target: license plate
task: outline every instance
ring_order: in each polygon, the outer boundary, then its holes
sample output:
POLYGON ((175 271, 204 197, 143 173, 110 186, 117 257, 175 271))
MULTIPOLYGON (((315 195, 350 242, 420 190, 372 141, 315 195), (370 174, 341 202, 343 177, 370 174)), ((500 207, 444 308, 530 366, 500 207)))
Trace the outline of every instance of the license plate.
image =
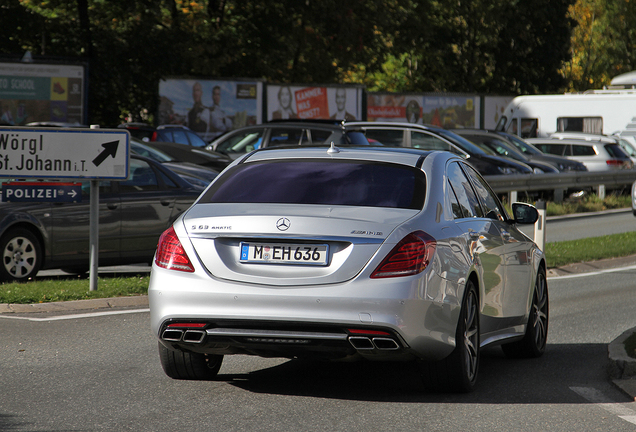
POLYGON ((327 265, 328 261, 328 244, 283 244, 261 243, 252 243, 242 242, 240 245, 240 262, 249 263, 284 264, 327 265))

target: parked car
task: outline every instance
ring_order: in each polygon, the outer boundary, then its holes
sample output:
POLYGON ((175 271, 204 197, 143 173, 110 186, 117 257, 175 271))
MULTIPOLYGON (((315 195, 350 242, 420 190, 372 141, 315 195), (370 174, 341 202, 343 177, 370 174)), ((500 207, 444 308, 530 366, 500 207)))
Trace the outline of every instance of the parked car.
POLYGON ((179 125, 160 125, 156 127, 145 123, 125 123, 117 126, 117 128, 124 128, 128 130, 132 137, 148 142, 158 141, 165 142, 172 142, 179 143, 196 147, 204 147, 209 144, 195 132, 185 126, 179 125))
POLYGON ((493 153, 500 156, 513 159, 526 164, 532 168, 535 174, 552 173, 558 173, 559 171, 556 167, 545 162, 533 161, 521 153, 511 144, 507 142, 504 138, 496 136, 489 136, 481 134, 467 133, 465 129, 455 129, 451 131, 469 140, 485 151, 493 153))
POLYGON ((295 145, 305 145, 328 144, 333 142, 337 145, 345 144, 366 145, 370 144, 358 128, 345 128, 340 121, 297 121, 287 120, 285 121, 273 121, 259 125, 243 127, 224 134, 212 141, 207 148, 226 155, 234 159, 256 149, 276 146, 295 145))
POLYGON ((165 142, 151 141, 144 143, 148 146, 167 154, 175 160, 181 162, 186 162, 221 171, 234 160, 227 155, 202 147, 195 147, 183 144, 171 142, 165 142))
MULTIPOLYGON (((130 174, 126 181, 99 181, 99 265, 115 265, 151 262, 160 235, 175 219, 193 203, 201 191, 159 163, 147 158, 130 155, 130 174)), ((57 202, 4 202, 0 203, 0 250, 2 257, 0 268, 0 281, 21 281, 31 279, 42 269, 61 268, 72 273, 86 272, 89 268, 89 242, 90 220, 89 215, 90 193, 89 182, 83 182, 81 203, 57 202)))
POLYGON ((566 157, 583 163, 589 171, 604 171, 622 169, 629 169, 633 168, 633 162, 629 156, 625 153, 617 143, 609 143, 595 142, 578 139, 538 138, 528 138, 526 140, 545 153, 553 154, 566 157))
POLYGON ((504 140, 510 145, 514 147, 518 152, 523 154, 528 160, 550 164, 557 168, 559 172, 582 171, 588 171, 584 164, 559 156, 548 154, 542 152, 531 144, 515 135, 506 132, 476 129, 463 129, 455 132, 471 140, 485 140, 490 138, 504 140))
POLYGON ((304 147, 263 149, 242 157, 215 180, 193 205, 160 237, 149 285, 151 327, 159 342, 160 360, 167 376, 177 379, 213 379, 219 371, 224 355, 240 354, 308 359, 413 361, 420 366, 425 386, 446 391, 470 391, 476 383, 482 347, 499 344, 510 357, 539 357, 546 348, 548 324, 548 297, 545 261, 542 251, 518 229, 519 224, 536 222, 539 212, 528 204, 514 203, 511 218, 486 182, 465 160, 450 153, 401 148, 350 147, 345 150, 334 146, 327 148, 304 147))
POLYGON ((217 170, 189 162, 185 162, 179 161, 158 149, 152 147, 132 137, 130 143, 130 148, 131 154, 135 154, 153 159, 171 170, 190 183, 203 189, 220 173, 217 170))
POLYGON ((362 128, 368 140, 372 144, 396 147, 409 147, 427 150, 443 150, 453 152, 465 158, 483 175, 518 174, 530 174, 534 172, 528 165, 511 159, 498 156, 487 152, 468 140, 450 131, 441 128, 410 123, 390 122, 348 122, 346 127, 355 127, 362 128))
POLYGON ((592 141, 606 143, 613 143, 618 144, 625 153, 634 161, 636 161, 636 150, 628 140, 617 135, 609 135, 595 134, 580 132, 559 132, 550 135, 551 138, 562 139, 582 139, 588 141, 592 141))

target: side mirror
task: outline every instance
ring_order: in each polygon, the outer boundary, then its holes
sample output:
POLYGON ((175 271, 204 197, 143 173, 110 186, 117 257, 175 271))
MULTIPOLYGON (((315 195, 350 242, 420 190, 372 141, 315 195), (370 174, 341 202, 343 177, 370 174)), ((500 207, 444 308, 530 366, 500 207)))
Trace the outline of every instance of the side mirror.
POLYGON ((522 203, 512 203, 512 210, 513 214, 514 222, 518 224, 533 224, 539 219, 539 214, 536 208, 530 204, 522 203))

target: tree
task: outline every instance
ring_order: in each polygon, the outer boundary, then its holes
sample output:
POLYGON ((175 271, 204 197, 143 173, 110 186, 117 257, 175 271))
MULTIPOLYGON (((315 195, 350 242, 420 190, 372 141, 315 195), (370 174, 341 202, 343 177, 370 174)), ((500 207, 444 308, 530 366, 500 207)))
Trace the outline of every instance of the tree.
POLYGON ((569 84, 568 89, 572 91, 583 91, 594 88, 600 88, 609 84, 614 76, 634 70, 635 64, 636 46, 634 40, 636 36, 636 4, 627 0, 579 0, 569 8, 568 16, 576 21, 577 25, 572 35, 571 45, 572 59, 564 65, 562 72, 569 84))

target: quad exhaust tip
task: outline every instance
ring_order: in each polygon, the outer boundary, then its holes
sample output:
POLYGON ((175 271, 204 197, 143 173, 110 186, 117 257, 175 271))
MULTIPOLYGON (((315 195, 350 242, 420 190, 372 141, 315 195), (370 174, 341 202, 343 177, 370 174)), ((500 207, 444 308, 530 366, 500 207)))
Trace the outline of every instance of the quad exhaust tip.
POLYGON ((349 341, 354 348, 359 351, 368 351, 376 349, 385 351, 386 350, 396 350, 401 349, 399 345, 393 338, 375 337, 374 338, 359 336, 349 336, 349 341))
POLYGON ((201 343, 202 343, 205 337, 206 333, 204 330, 189 330, 171 329, 169 328, 163 331, 162 338, 163 340, 172 342, 201 343))

